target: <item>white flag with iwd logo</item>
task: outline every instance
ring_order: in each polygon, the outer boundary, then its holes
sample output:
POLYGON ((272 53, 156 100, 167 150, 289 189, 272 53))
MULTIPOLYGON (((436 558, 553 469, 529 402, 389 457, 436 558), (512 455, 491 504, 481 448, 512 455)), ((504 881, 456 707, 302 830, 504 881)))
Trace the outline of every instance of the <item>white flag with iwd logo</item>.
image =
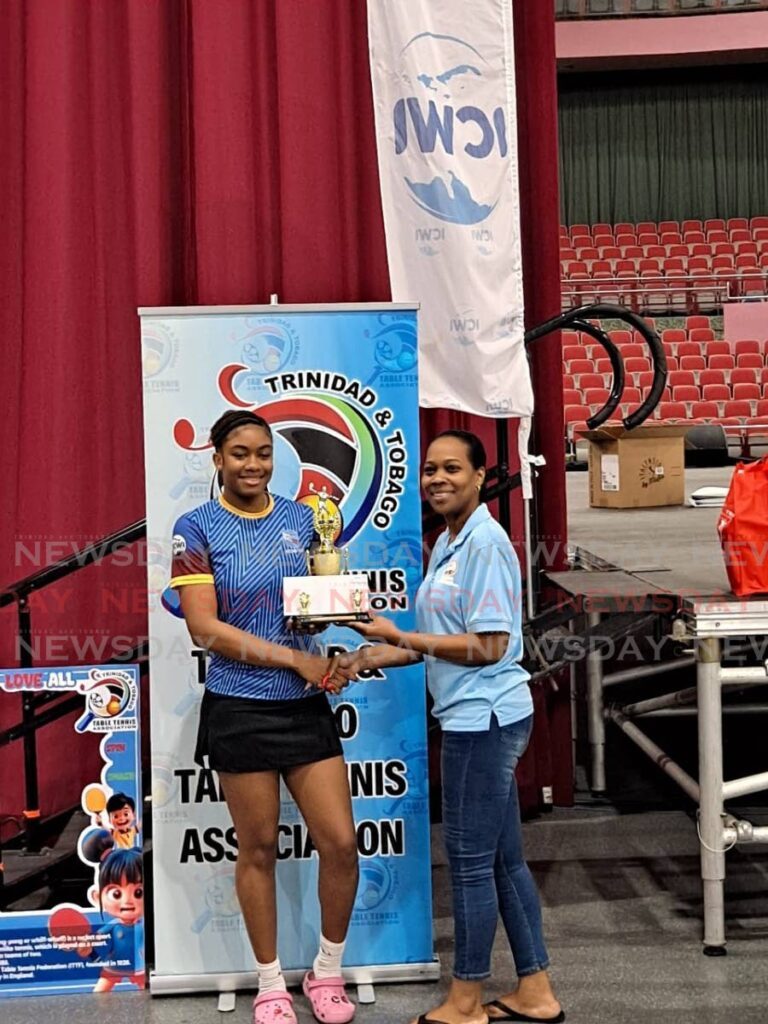
POLYGON ((420 405, 439 407, 492 417, 529 416, 533 410, 532 388, 524 344, 522 272, 520 248, 513 40, 511 0, 368 0, 369 40, 382 199, 393 300, 420 302, 420 405))

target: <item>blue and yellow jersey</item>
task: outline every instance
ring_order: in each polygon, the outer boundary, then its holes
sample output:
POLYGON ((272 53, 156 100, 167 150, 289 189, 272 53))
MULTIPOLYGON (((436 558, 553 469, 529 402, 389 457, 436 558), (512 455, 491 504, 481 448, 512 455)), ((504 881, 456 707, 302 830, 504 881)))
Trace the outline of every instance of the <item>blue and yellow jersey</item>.
MULTIPOLYGON (((181 516, 174 526, 171 587, 211 583, 215 586, 220 620, 265 640, 297 649, 316 651, 312 637, 299 636, 287 630, 283 613, 282 580, 287 576, 307 575, 305 552, 314 535, 312 510, 308 506, 271 494, 269 504, 262 513, 246 513, 229 504, 223 496, 208 502, 181 516)), ((209 662, 206 685, 214 693, 230 696, 274 700, 292 699, 306 696, 304 680, 292 670, 254 666, 213 653, 209 662)))

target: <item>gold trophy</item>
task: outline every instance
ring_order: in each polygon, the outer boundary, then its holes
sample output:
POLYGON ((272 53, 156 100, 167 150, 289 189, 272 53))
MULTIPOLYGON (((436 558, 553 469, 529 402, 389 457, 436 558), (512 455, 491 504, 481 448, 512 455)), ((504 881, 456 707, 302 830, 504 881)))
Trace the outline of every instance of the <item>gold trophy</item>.
POLYGON ((349 572, 348 551, 337 547, 335 541, 341 529, 341 513, 324 486, 318 491, 310 484, 310 489, 316 497, 314 512, 314 526, 317 539, 306 553, 308 576, 283 578, 284 615, 292 620, 293 628, 300 632, 307 632, 328 625, 370 620, 368 579, 366 574, 349 572))

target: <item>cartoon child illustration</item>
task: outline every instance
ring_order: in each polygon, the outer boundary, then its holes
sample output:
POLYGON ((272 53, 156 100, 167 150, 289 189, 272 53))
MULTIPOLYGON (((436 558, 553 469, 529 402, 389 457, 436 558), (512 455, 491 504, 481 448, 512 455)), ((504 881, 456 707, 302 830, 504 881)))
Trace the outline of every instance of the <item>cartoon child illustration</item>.
POLYGON ((139 837, 140 831, 135 812, 135 800, 123 792, 113 793, 106 803, 106 813, 109 819, 115 846, 122 849, 131 849, 136 846, 140 845, 139 837))
POLYGON ((124 978, 139 988, 145 988, 144 949, 144 925, 143 921, 144 893, 142 855, 138 850, 115 849, 102 861, 99 872, 98 895, 102 915, 111 918, 95 932, 96 936, 108 938, 108 942, 89 952, 88 959, 104 965, 93 992, 109 992, 124 978))

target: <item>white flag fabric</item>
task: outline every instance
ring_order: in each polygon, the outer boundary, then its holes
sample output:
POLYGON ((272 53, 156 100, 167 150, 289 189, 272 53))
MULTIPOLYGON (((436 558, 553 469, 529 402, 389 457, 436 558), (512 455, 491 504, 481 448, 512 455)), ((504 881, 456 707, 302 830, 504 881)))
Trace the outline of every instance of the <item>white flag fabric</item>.
POLYGON ((530 416, 534 407, 523 337, 523 299, 519 223, 512 0, 375 0, 368 0, 369 41, 383 210, 393 300, 421 303, 419 356, 420 406, 440 407, 493 417, 530 416))

